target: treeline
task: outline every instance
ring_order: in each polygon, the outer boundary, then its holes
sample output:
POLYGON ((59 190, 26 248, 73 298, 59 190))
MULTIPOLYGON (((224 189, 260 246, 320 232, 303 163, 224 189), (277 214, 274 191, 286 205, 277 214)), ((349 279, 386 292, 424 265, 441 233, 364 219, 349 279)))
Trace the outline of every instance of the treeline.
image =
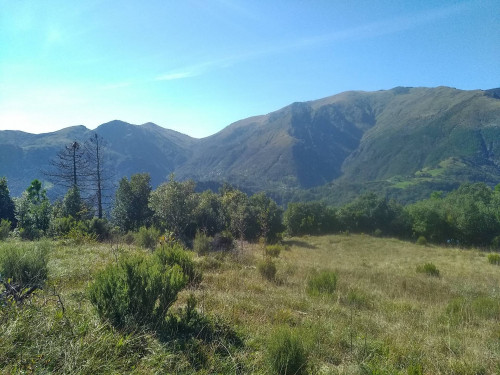
POLYGON ((389 201, 372 193, 364 194, 341 208, 329 207, 319 202, 297 203, 290 203, 284 214, 284 224, 289 235, 321 234, 345 232, 392 236, 407 239, 418 239, 422 242, 430 242, 438 244, 449 244, 461 246, 476 246, 498 248, 500 244, 500 184, 493 190, 483 183, 466 183, 446 195, 441 192, 433 192, 430 198, 404 206, 392 200, 389 201))
POLYGON ((122 178, 116 191, 113 205, 107 220, 94 217, 75 186, 69 189, 64 198, 51 204, 39 180, 34 180, 21 197, 14 199, 10 197, 6 178, 0 178, 0 237, 6 237, 10 231, 24 239, 35 239, 45 236, 79 239, 108 240, 112 235, 142 232, 154 237, 174 238, 192 247, 195 238, 202 237, 216 248, 222 247, 236 239, 251 241, 262 239, 269 243, 278 242, 284 234, 294 236, 338 233, 342 232, 371 234, 379 236, 391 236, 441 244, 451 244, 461 246, 477 246, 497 248, 500 244, 500 185, 493 189, 482 183, 464 184, 456 190, 445 195, 440 192, 433 193, 429 199, 405 206, 372 193, 364 194, 343 207, 331 207, 320 202, 290 203, 285 211, 263 193, 248 195, 228 185, 224 185, 217 193, 209 190, 200 193, 195 191, 195 183, 191 181, 177 182, 172 175, 168 181, 153 190, 149 175, 145 173, 122 178))
POLYGON ((282 222, 283 210, 271 199, 261 192, 250 196, 228 185, 222 187, 217 194, 209 190, 199 193, 195 192, 195 183, 191 181, 179 182, 172 177, 153 191, 149 174, 134 174, 130 179, 122 178, 116 191, 113 206, 108 219, 93 217, 92 212, 80 195, 79 189, 75 186, 69 189, 63 198, 51 204, 39 180, 34 180, 21 197, 11 199, 5 178, 0 179, 0 214, 4 236, 12 229, 14 235, 23 239, 32 240, 47 236, 58 238, 68 238, 80 240, 106 240, 117 234, 127 234, 148 231, 158 237, 173 238, 190 246, 197 234, 212 238, 222 246, 234 239, 254 241, 263 237, 268 244, 278 241, 284 229, 282 222))

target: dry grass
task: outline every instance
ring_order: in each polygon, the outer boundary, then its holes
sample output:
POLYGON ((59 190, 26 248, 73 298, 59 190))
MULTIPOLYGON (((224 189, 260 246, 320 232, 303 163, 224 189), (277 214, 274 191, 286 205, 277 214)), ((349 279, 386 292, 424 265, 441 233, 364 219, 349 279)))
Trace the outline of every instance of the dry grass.
POLYGON ((500 372, 500 276, 498 266, 488 263, 487 254, 479 251, 416 245, 398 240, 357 235, 329 236, 288 239, 289 250, 281 251, 278 258, 274 258, 277 268, 276 278, 270 282, 260 275, 256 265, 265 257, 261 246, 247 244, 237 252, 229 254, 214 253, 194 258, 204 270, 203 282, 196 289, 183 291, 174 308, 182 307, 189 293, 194 293, 199 302, 199 310, 208 316, 217 316, 240 332, 246 345, 239 349, 223 348, 207 349, 207 358, 201 365, 190 361, 189 353, 180 353, 145 331, 133 336, 121 334, 100 323, 86 296, 86 287, 97 271, 123 253, 145 251, 134 247, 96 244, 76 246, 55 242, 49 257, 49 284, 55 286, 66 306, 65 317, 61 315, 57 300, 48 293, 39 297, 37 309, 13 319, 7 312, 0 314, 3 324, 0 330, 0 369, 3 373, 30 372, 44 359, 59 365, 49 369, 55 373, 94 373, 100 369, 110 373, 239 373, 271 374, 267 353, 268 338, 278 327, 289 326, 299 335, 309 356, 308 369, 311 374, 492 374, 500 372), (306 291, 308 278, 314 271, 333 270, 338 278, 334 294, 309 295, 306 291), (416 272, 416 266, 432 262, 440 271, 439 278, 416 272), (220 351, 230 351, 229 356, 211 357, 220 351))
MULTIPOLYGON (((500 370, 500 310, 498 303, 500 296, 500 275, 497 268, 487 262, 485 254, 479 251, 429 246, 424 247, 393 239, 383 239, 360 235, 345 236, 344 235, 290 239, 291 250, 282 252, 277 262, 279 282, 264 282, 254 267, 244 265, 228 257, 221 269, 207 272, 199 296, 205 309, 222 315, 242 330, 260 350, 268 335, 276 325, 285 324, 302 330, 312 361, 311 373, 403 373, 420 370, 428 374, 495 373, 500 370), (313 297, 306 294, 307 279, 313 270, 331 269, 338 274, 337 291, 334 296, 313 297), (440 269, 441 278, 432 278, 416 272, 416 266, 431 262, 440 269), (462 302, 453 310, 458 298, 462 302), (489 314, 482 313, 482 309, 489 309, 489 314)), ((258 248, 247 247, 247 264, 257 263, 262 256, 258 248)), ((260 364, 261 352, 254 358, 260 364)))

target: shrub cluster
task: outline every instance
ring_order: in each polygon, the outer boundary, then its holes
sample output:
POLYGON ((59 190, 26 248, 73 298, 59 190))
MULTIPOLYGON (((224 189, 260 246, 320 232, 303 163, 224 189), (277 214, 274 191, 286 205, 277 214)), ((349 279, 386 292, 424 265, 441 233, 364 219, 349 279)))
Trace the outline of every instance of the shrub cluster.
POLYGON ((2 241, 8 238, 10 231, 11 226, 11 222, 9 220, 5 219, 1 219, 0 222, 0 241, 2 241))
POLYGON ((260 261, 257 266, 259 273, 266 279, 270 281, 274 281, 276 278, 277 268, 275 262, 270 259, 271 258, 266 257, 265 259, 260 261))
POLYGON ((21 245, 12 243, 6 243, 0 249, 0 279, 6 288, 5 295, 10 296, 17 300, 22 300, 35 290, 43 287, 46 280, 48 272, 47 263, 47 257, 49 250, 49 242, 39 242, 21 245))
POLYGON ((494 253, 490 253, 487 258, 489 263, 492 264, 496 265, 500 265, 500 254, 494 253))
POLYGON ((178 293, 190 280, 195 278, 194 264, 181 248, 172 247, 161 249, 152 255, 127 257, 122 259, 116 264, 110 265, 97 275, 95 280, 88 290, 91 302, 95 306, 100 317, 108 321, 114 326, 120 328, 127 327, 131 328, 144 327, 155 329, 164 325, 167 312, 176 299, 178 293))
POLYGON ((440 276, 440 272, 438 268, 432 263, 426 263, 422 265, 418 265, 415 270, 419 273, 423 273, 429 276, 438 277, 440 276))

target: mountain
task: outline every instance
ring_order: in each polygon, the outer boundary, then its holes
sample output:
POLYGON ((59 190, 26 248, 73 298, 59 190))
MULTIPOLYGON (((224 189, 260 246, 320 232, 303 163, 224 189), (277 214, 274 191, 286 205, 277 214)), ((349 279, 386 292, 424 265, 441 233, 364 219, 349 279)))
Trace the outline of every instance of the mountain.
MULTIPOLYGON (((106 140, 110 168, 118 178, 140 172, 150 172, 154 186, 164 181, 172 171, 180 179, 192 178, 206 186, 217 186, 224 182, 232 183, 250 192, 265 190, 281 201, 304 199, 324 199, 332 203, 345 201, 361 191, 371 190, 407 201, 423 198, 432 190, 448 190, 465 181, 484 181, 493 186, 500 181, 500 89, 466 91, 447 87, 427 88, 399 87, 375 92, 351 91, 314 101, 295 103, 271 113, 238 121, 209 137, 197 139, 149 123, 137 126, 114 120, 100 126, 94 131, 106 140)), ((12 194, 19 195, 34 177, 43 178, 38 173, 59 150, 74 139, 82 141, 94 133, 81 125, 52 133, 36 135, 10 131, 0 131, 0 176, 7 176, 12 194)))
POLYGON ((0 131, 0 176, 8 177, 8 186, 13 196, 18 196, 28 187, 31 180, 37 178, 44 181, 51 197, 61 192, 53 192, 51 184, 46 179, 43 172, 49 169, 49 161, 55 158, 56 154, 66 146, 76 140, 82 143, 96 133, 105 139, 106 161, 115 183, 123 176, 129 176, 135 173, 147 172, 151 174, 153 184, 158 185, 181 164, 185 162, 190 156, 193 145, 197 140, 186 135, 149 123, 141 125, 132 125, 125 122, 115 120, 101 125, 94 132, 82 126, 74 126, 55 132, 35 135, 17 131, 0 131))
POLYGON ((465 181, 484 181, 492 185, 500 182, 500 89, 465 91, 447 87, 429 88, 397 88, 375 92, 347 92, 319 100, 293 104, 270 114, 236 122, 216 134, 201 141, 192 157, 175 172, 180 176, 203 180, 228 180, 255 191, 261 189, 273 192, 276 198, 285 196, 285 200, 293 199, 297 192, 289 189, 306 189, 325 185, 300 194, 298 199, 334 197, 331 202, 349 200, 341 194, 370 189, 407 200, 420 199, 433 190, 450 190, 465 181))

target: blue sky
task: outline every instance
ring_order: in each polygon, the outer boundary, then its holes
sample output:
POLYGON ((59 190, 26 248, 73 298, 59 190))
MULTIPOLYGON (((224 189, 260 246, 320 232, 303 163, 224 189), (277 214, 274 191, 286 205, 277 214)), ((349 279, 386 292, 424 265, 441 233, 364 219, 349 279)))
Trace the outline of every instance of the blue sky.
POLYGON ((17 129, 35 133, 47 132, 78 124, 93 128, 102 123, 116 119, 136 124, 151 122, 196 137, 211 135, 233 122, 250 116, 268 113, 296 101, 314 100, 348 90, 376 90, 402 86, 450 86, 462 89, 486 89, 500 86, 500 0, 445 1, 419 1, 387 0, 383 1, 289 0, 188 0, 108 1, 0 0, 0 130, 17 129))

